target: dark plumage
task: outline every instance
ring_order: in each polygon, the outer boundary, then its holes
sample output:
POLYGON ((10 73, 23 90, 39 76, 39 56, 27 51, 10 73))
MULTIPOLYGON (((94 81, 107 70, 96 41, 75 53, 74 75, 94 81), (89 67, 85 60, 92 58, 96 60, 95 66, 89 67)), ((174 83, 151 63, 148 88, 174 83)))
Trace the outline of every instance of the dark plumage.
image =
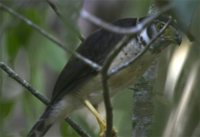
MULTIPOLYGON (((63 95, 68 94, 72 89, 77 88, 83 81, 83 83, 87 81, 91 77, 97 74, 97 72, 88 65, 86 64, 82 61, 75 57, 72 57, 66 65, 60 74, 60 75, 55 85, 52 96, 51 101, 51 103, 53 103, 60 99, 63 95), (65 90, 65 92, 61 91, 65 90)), ((123 35, 107 31, 103 29, 99 29, 88 37, 79 47, 76 51, 85 57, 99 64, 101 66, 110 52, 116 45, 121 39, 123 35)), ((133 19, 130 18, 126 19, 122 19, 112 24, 122 27, 131 27, 136 25, 136 19, 133 19)))

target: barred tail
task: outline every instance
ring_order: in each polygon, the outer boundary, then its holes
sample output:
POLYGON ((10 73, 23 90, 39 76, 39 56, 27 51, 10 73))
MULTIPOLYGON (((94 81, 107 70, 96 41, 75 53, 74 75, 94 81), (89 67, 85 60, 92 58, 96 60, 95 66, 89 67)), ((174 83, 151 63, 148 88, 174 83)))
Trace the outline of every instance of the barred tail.
POLYGON ((28 134, 27 137, 41 137, 45 135, 45 134, 48 130, 53 124, 55 121, 55 119, 51 118, 51 114, 52 110, 51 107, 47 107, 47 108, 40 118, 32 128, 28 134))

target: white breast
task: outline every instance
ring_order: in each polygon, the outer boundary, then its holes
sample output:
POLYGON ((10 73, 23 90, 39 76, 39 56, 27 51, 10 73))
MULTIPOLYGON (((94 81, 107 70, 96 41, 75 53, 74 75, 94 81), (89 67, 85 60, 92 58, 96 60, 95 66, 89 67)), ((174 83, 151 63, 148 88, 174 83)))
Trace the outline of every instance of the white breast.
MULTIPOLYGON (((146 52, 139 60, 121 71, 111 77, 108 82, 109 82, 110 93, 112 96, 116 94, 118 92, 133 85, 136 80, 141 77, 146 70, 151 64, 157 55, 153 54, 149 52, 146 52)), ((103 98, 102 97, 102 86, 101 77, 102 76, 98 75, 97 76, 93 78, 80 88, 78 92, 81 96, 82 97, 89 99, 92 103, 97 104, 101 102, 103 98)), ((137 44, 136 44, 135 40, 133 40, 120 52, 111 65, 110 69, 108 70, 110 71, 114 68, 123 64, 132 59, 136 57, 136 55, 142 51, 143 47, 137 44)))
MULTIPOLYGON (((67 94, 64 98, 64 100, 62 100, 55 106, 58 110, 62 107, 62 112, 56 113, 56 115, 67 115, 71 113, 73 111, 83 106, 83 101, 81 100, 86 99, 90 100, 93 104, 97 104, 101 102, 103 100, 103 96, 101 77, 100 75, 97 75, 87 82, 81 86, 78 90, 70 92, 75 94, 67 94)), ((111 95, 112 96, 126 88, 128 88, 135 83, 137 79, 141 77, 146 70, 151 64, 157 56, 157 54, 152 54, 151 52, 147 51, 142 57, 132 64, 130 65, 125 69, 124 69, 110 77, 108 81, 111 95)), ((142 51, 143 47, 139 45, 133 40, 122 50, 114 60, 109 69, 109 71, 118 66, 123 64, 131 59, 136 57, 136 55, 142 51)))

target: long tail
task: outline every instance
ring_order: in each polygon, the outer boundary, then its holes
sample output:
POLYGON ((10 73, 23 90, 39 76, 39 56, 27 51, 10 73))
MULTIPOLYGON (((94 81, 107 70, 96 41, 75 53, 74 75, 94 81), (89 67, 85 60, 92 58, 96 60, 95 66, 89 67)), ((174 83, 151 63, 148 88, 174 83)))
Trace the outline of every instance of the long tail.
POLYGON ((51 117, 52 109, 51 107, 47 107, 46 109, 40 118, 32 128, 28 134, 27 137, 40 137, 44 136, 44 135, 53 124, 56 120, 56 119, 51 117))

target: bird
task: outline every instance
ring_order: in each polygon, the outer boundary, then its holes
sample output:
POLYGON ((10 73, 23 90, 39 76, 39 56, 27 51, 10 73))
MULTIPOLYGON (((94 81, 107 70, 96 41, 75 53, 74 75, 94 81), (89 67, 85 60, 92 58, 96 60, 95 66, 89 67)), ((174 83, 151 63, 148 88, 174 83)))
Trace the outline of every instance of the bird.
MULTIPOLYGON (((101 76, 100 72, 96 70, 75 56, 72 55, 67 63, 59 75, 54 87, 51 98, 49 104, 39 119, 34 125, 26 137, 41 137, 45 135, 45 134, 53 124, 68 117, 72 112, 79 109, 83 107, 89 102, 92 104, 99 104, 103 100, 102 89, 101 76)), ((108 84, 110 91, 110 95, 113 96, 117 93, 123 89, 127 88, 135 83, 143 74, 148 68, 155 59, 160 55, 161 51, 165 50, 169 45, 180 45, 182 40, 181 33, 177 26, 176 21, 173 20, 166 29, 165 32, 152 43, 149 48, 136 62, 131 64, 125 68, 114 74, 108 79, 108 84)), ((117 44, 124 38, 125 34, 121 34, 109 31, 103 28, 100 28, 93 33, 84 40, 77 49, 76 52, 80 54, 90 60, 100 65, 103 65, 109 54, 115 49, 117 44)), ((110 72, 114 69, 135 58, 146 47, 147 47, 151 40, 159 33, 170 17, 166 16, 155 18, 151 24, 146 26, 141 32, 136 34, 132 36, 131 40, 122 49, 115 58, 109 67, 108 72, 110 72)), ((135 26, 148 17, 143 17, 141 18, 127 18, 119 19, 111 24, 124 28, 136 27, 135 26)))

